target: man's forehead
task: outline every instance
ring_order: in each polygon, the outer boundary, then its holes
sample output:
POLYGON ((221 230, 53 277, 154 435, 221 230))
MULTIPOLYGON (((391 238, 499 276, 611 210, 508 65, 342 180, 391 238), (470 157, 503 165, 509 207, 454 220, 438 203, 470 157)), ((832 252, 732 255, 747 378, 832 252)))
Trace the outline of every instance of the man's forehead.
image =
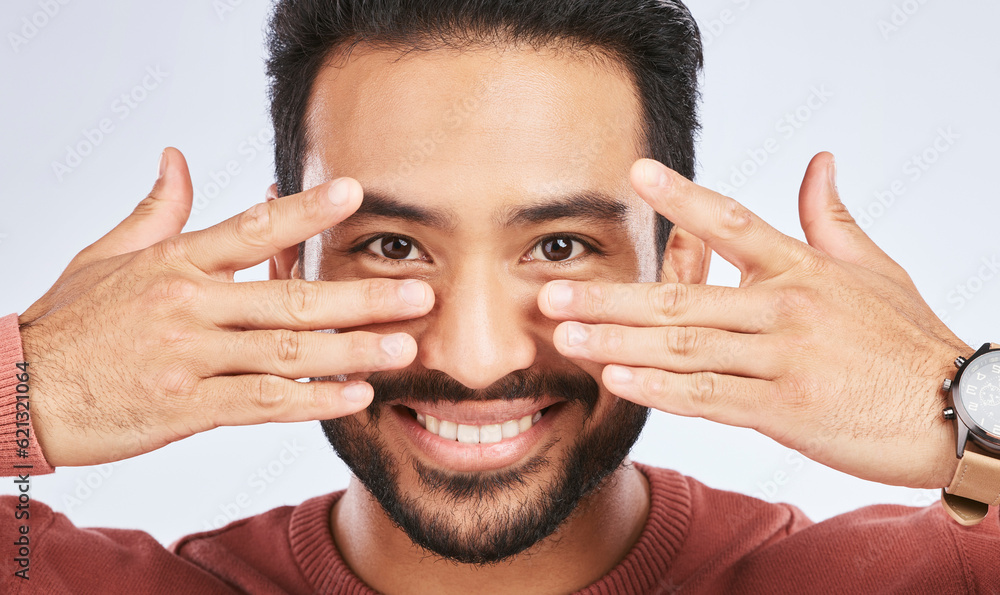
POLYGON ((580 189, 605 189, 625 177, 642 144, 641 111, 634 84, 623 71, 574 54, 524 49, 483 49, 460 52, 440 50, 407 54, 384 50, 355 52, 347 62, 324 67, 317 77, 306 118, 309 142, 303 182, 306 188, 338 175, 348 175, 391 192, 436 183, 445 193, 494 191, 527 196, 556 196, 580 189))

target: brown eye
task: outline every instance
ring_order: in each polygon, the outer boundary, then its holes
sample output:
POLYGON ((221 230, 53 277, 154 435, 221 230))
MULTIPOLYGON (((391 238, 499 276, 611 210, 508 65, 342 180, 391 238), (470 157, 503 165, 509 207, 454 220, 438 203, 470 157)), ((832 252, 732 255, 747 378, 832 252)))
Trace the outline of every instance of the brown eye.
POLYGON ((563 238, 559 238, 543 242, 542 247, 542 252, 546 259, 554 261, 559 261, 567 259, 571 256, 573 247, 571 242, 563 238))
POLYGON ((554 262, 565 261, 577 257, 584 251, 585 247, 583 243, 569 237, 550 237, 536 244, 530 255, 533 260, 538 260, 554 262))
POLYGON ((420 258, 420 254, 413 242, 406 238, 395 236, 386 236, 381 238, 377 238, 368 245, 368 249, 379 256, 394 260, 412 260, 420 258))

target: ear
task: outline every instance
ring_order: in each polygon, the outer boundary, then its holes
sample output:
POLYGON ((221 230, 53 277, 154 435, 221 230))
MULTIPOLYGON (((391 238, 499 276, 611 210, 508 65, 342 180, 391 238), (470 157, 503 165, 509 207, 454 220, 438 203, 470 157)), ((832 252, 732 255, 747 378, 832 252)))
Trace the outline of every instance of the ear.
POLYGON ((704 284, 707 280, 710 262, 712 252, 701 239, 675 225, 672 229, 665 251, 661 273, 661 282, 693 284, 704 284))
MULTIPOLYGON (((298 266, 298 246, 297 244, 283 250, 274 256, 269 260, 269 278, 272 280, 285 280, 295 278, 299 275, 298 266)), ((278 197, 276 184, 272 184, 267 188, 266 195, 266 201, 276 200, 278 197)))

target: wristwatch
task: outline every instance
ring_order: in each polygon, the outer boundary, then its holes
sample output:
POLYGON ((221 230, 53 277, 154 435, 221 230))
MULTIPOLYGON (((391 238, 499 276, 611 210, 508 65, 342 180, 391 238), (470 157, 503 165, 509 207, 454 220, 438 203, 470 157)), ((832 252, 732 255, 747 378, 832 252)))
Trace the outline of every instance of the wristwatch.
POLYGON ((959 357, 954 362, 958 370, 953 379, 945 379, 942 389, 948 394, 948 407, 943 410, 944 419, 956 421, 956 456, 961 460, 950 485, 942 489, 942 502, 945 509, 953 519, 965 526, 977 525, 989 513, 989 506, 1000 505, 1000 348, 991 350, 991 343, 986 343, 969 358, 959 357))

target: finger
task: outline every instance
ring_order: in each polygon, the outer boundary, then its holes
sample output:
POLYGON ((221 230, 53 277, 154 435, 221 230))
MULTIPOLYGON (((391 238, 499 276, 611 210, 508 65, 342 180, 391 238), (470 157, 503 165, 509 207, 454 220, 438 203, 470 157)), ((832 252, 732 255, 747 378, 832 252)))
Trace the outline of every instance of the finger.
POLYGON ((768 404, 774 400, 775 384, 769 381, 753 378, 746 378, 711 372, 698 372, 690 374, 681 374, 655 369, 608 365, 602 371, 602 382, 609 391, 618 396, 642 405, 673 414, 694 417, 700 417, 725 424, 755 429, 763 423, 769 411, 768 404))
POLYGON ((204 371, 208 375, 231 374, 270 374, 292 379, 397 369, 411 364, 417 352, 416 340, 404 333, 384 335, 360 331, 340 333, 277 330, 271 331, 216 332, 210 334, 202 347, 213 356, 203 360, 204 371))
POLYGON ((352 214, 359 207, 363 192, 357 181, 350 178, 339 178, 300 193, 257 204, 244 212, 207 229, 189 233, 171 240, 177 244, 164 247, 170 256, 175 255, 183 261, 193 265, 207 274, 217 271, 237 271, 260 263, 282 250, 316 235, 333 226, 352 214))
POLYGON ((248 374, 236 376, 219 376, 206 379, 200 382, 195 397, 204 406, 209 427, 259 424, 270 422, 294 422, 330 419, 352 414, 362 410, 370 404, 374 393, 370 385, 359 381, 344 383, 328 381, 301 382, 267 374, 248 374))
POLYGON ((733 333, 710 328, 688 327, 637 328, 617 325, 588 325, 575 322, 564 322, 557 327, 554 334, 554 343, 558 351, 569 359, 584 359, 598 363, 653 368, 682 373, 708 371, 769 380, 776 378, 783 372, 776 362, 777 349, 771 336, 733 333))
POLYGON ((694 183, 652 159, 640 159, 633 164, 630 175, 635 191, 659 213, 677 225, 705 241, 712 250, 740 269, 745 280, 750 274, 769 278, 788 270, 801 261, 804 244, 779 232, 738 202, 694 183))
POLYGON ((806 171, 799 193, 799 213, 801 225, 809 244, 835 258, 867 268, 906 284, 912 284, 908 274, 870 239, 856 222, 840 199, 836 184, 836 167, 833 155, 827 152, 822 152, 813 157, 806 171))
POLYGON ((753 288, 739 288, 671 283, 622 284, 618 283, 578 282, 559 280, 550 282, 543 287, 538 298, 539 307, 545 315, 556 320, 574 320, 586 323, 607 323, 631 326, 700 326, 747 333, 758 333, 770 329, 776 321, 776 311, 764 296, 753 288))
POLYGON ((427 283, 417 280, 397 280, 372 278, 356 281, 339 282, 307 281, 300 279, 234 283, 212 281, 207 285, 201 303, 205 304, 203 316, 220 328, 283 329, 300 330, 339 329, 371 324, 409 319, 426 314, 434 305, 434 292, 427 283))
POLYGON ((168 147, 161 153, 158 177, 150 193, 138 204, 130 215, 104 236, 83 250, 74 260, 75 267, 81 267, 96 261, 146 248, 181 232, 189 216, 192 205, 193 192, 190 174, 183 154, 175 148, 168 147))

